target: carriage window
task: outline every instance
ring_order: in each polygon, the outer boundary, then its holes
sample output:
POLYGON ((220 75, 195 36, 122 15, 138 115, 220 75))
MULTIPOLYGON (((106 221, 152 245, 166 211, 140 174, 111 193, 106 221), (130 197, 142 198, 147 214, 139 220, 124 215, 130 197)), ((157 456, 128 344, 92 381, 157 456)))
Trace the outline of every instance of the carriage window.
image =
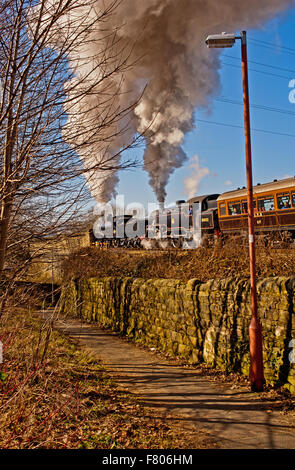
POLYGON ((220 207, 220 216, 226 216, 226 205, 224 204, 220 204, 219 209, 220 207))
POLYGON ((228 214, 231 215, 237 215, 241 214, 241 204, 239 203, 232 203, 234 204, 228 203, 228 214))
MULTIPOLYGON (((248 204, 246 200, 244 201, 242 201, 242 214, 247 214, 248 212, 248 204)), ((253 202, 254 209, 256 212, 256 199, 254 199, 253 202)))
MULTIPOLYGON (((285 193, 283 194, 279 194, 277 198, 278 208, 279 210, 283 209, 287 209, 291 207, 291 202, 290 193, 285 193)), ((293 197, 294 199, 294 194, 293 197)))
POLYGON ((292 195, 292 204, 294 208, 295 206, 295 192, 293 192, 292 195))
POLYGON ((270 197, 263 198, 259 198, 258 201, 258 212, 269 211, 275 210, 274 209, 274 200, 273 196, 268 196, 270 197))

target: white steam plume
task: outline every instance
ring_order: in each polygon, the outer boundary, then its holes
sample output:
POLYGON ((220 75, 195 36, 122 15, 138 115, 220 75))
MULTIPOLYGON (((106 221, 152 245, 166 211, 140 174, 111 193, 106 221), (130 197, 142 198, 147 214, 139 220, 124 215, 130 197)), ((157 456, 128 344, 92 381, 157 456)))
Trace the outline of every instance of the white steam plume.
POLYGON ((199 184, 202 179, 206 176, 210 174, 210 170, 206 167, 200 167, 199 161, 199 157, 196 155, 190 160, 190 164, 189 166, 192 170, 190 176, 184 180, 185 189, 188 197, 189 199, 193 197, 197 194, 199 184))
MULTIPOLYGON (((93 163, 93 159, 99 161, 116 152, 130 140, 135 131, 144 132, 147 144, 144 157, 144 167, 149 174, 150 182, 159 202, 163 202, 166 195, 165 187, 172 172, 186 161, 187 157, 182 147, 185 134, 193 128, 193 109, 208 104, 211 95, 218 90, 219 84, 218 70, 220 66, 218 51, 208 50, 204 42, 207 35, 224 31, 233 32, 261 26, 271 18, 295 4, 295 0, 248 0, 244 2, 237 0, 122 0, 108 17, 104 19, 103 28, 94 28, 85 45, 81 44, 70 55, 72 66, 79 79, 84 73, 86 81, 97 80, 97 74, 101 73, 101 66, 87 76, 93 64, 97 64, 102 50, 107 50, 107 42, 110 36, 105 31, 115 31, 118 42, 116 47, 129 50, 133 46, 130 59, 135 65, 126 70, 123 75, 111 75, 107 81, 103 80, 101 86, 96 86, 95 93, 77 102, 75 119, 69 121, 70 135, 69 141, 75 138, 76 129, 104 119, 108 108, 102 116, 100 107, 102 98, 99 93, 108 89, 115 97, 115 90, 121 88, 114 105, 121 109, 131 104, 141 93, 145 84, 147 86, 142 99, 131 115, 131 122, 127 132, 117 133, 124 126, 124 121, 114 123, 114 137, 106 144, 96 144, 89 127, 89 148, 79 153, 86 167, 93 163)), ((97 175, 97 179, 91 178, 90 184, 94 195, 100 199, 109 199, 114 192, 117 179, 113 170, 106 177, 103 173, 97 175)), ((76 4, 81 4, 80 11, 76 10, 75 15, 81 15, 85 21, 112 4, 114 0, 93 0, 91 14, 87 3, 78 0, 76 4)))

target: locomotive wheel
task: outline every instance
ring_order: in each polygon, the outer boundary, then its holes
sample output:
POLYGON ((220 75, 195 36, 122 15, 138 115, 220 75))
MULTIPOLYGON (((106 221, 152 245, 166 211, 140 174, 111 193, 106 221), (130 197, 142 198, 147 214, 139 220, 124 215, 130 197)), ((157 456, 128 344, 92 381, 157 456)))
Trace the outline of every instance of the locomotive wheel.
POLYGON ((141 240, 139 238, 135 238, 137 239, 134 239, 134 248, 139 249, 141 248, 141 240))
POLYGON ((183 247, 183 238, 181 235, 178 239, 177 244, 177 248, 179 248, 179 249, 183 247))
POLYGON ((155 239, 150 239, 150 243, 151 249, 158 249, 158 241, 155 239))
POLYGON ((171 241, 171 245, 172 247, 177 249, 182 247, 182 243, 180 239, 181 238, 172 238, 171 241))
POLYGON ((165 240, 161 240, 159 241, 159 245, 161 249, 165 250, 169 248, 169 242, 166 238, 165 240))

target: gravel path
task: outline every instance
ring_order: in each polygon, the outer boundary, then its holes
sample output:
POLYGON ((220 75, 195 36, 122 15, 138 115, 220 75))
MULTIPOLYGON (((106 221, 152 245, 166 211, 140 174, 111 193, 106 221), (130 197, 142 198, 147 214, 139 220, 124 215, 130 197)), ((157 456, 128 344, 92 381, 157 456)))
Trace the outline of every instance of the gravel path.
MULTIPOLYGON (((56 322, 56 328, 71 336, 90 352, 92 356, 100 360, 115 378, 116 383, 122 387, 137 395, 145 405, 163 410, 169 415, 177 416, 184 421, 184 426, 190 425, 209 432, 220 448, 237 449, 295 449, 295 422, 294 417, 284 415, 279 411, 268 409, 256 394, 249 392, 243 388, 234 388, 229 385, 216 383, 212 378, 205 376, 196 368, 179 365, 176 361, 161 357, 154 352, 127 341, 111 332, 99 328, 94 324, 82 323, 78 320, 67 318, 56 322)), ((47 316, 49 312, 40 312, 47 316)))

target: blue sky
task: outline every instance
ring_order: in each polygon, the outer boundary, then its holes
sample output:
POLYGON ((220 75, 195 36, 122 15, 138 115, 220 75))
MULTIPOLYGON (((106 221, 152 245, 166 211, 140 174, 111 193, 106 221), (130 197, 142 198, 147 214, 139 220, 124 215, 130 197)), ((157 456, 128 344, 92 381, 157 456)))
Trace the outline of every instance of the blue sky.
MULTIPOLYGON (((255 184, 295 175, 295 105, 289 102, 289 81, 295 78, 295 9, 274 19, 259 30, 248 30, 248 54, 249 72, 250 104, 269 107, 290 112, 291 114, 278 113, 251 107, 251 128, 294 135, 291 137, 252 131, 253 180, 255 184)), ((243 106, 219 101, 221 99, 236 101, 242 103, 242 83, 240 55, 240 42, 231 49, 225 49, 222 55, 222 67, 219 72, 221 79, 221 91, 213 100, 210 114, 205 110, 196 110, 196 128, 186 136, 183 147, 189 156, 199 155, 200 166, 209 168, 210 174, 204 177, 199 185, 198 194, 220 193, 246 185, 245 166, 244 134, 243 129, 222 126, 213 124, 215 122, 243 127, 243 106), (208 122, 198 122, 197 118, 208 122)), ((120 183, 117 189, 119 194, 124 194, 126 203, 136 201, 145 205, 149 202, 157 202, 153 192, 148 183, 148 174, 139 168, 120 173, 120 183)), ((167 203, 186 198, 184 179, 191 175, 189 163, 175 171, 171 177, 167 187, 167 203)), ((139 149, 131 151, 134 156, 141 157, 139 149)))

